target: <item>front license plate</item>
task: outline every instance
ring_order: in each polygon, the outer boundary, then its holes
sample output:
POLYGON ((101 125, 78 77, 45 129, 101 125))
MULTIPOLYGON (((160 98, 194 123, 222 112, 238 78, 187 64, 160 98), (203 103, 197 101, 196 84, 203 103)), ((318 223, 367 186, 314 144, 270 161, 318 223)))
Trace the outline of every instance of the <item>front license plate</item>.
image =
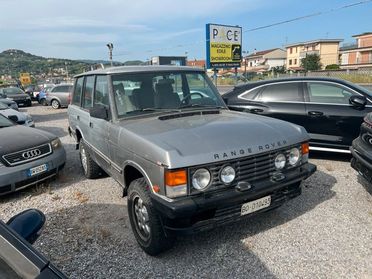
POLYGON ((271 196, 267 196, 262 198, 243 204, 241 208, 241 214, 242 216, 245 215, 252 213, 261 209, 269 207, 271 203, 271 196))
POLYGON ((28 176, 33 176, 44 172, 48 170, 47 164, 45 164, 29 169, 28 172, 28 176))

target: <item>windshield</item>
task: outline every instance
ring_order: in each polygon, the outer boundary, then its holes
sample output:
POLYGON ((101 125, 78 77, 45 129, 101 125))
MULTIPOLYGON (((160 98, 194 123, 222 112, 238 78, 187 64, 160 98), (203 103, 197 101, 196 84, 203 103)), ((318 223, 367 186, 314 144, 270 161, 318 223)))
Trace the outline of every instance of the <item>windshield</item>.
POLYGON ((219 95, 218 91, 211 85, 211 81, 206 77, 204 73, 196 72, 179 72, 173 72, 138 73, 134 74, 122 74, 112 76, 112 82, 116 106, 119 117, 124 117, 160 111, 178 110, 193 107, 225 107, 225 106, 219 95))
POLYGON ((4 116, 0 114, 0 128, 2 128, 12 126, 14 125, 13 122, 4 116))
POLYGON ((12 88, 5 88, 3 89, 3 93, 6 95, 18 94, 22 94, 24 93, 20 88, 14 87, 10 87, 12 88))

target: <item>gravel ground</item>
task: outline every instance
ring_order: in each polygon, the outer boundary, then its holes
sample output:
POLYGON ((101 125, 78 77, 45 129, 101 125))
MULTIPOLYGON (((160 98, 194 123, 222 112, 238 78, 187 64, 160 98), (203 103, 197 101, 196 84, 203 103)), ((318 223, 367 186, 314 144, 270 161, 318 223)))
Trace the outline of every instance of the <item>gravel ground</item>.
POLYGON ((179 238, 174 248, 158 257, 147 256, 139 247, 131 231, 126 208, 126 198, 121 198, 121 188, 112 178, 104 177, 94 180, 88 180, 83 177, 77 152, 74 148, 74 143, 67 133, 67 118, 66 109, 55 110, 37 105, 23 110, 32 115, 38 128, 52 132, 60 137, 67 152, 67 165, 57 179, 51 182, 0 198, 0 219, 6 220, 13 215, 27 208, 37 208, 46 213, 47 221, 43 234, 34 246, 38 249, 71 278, 226 278, 372 278, 372 187, 364 183, 351 168, 349 164, 350 156, 311 154, 311 162, 317 164, 319 170, 303 184, 303 195, 273 211, 254 216, 238 223, 211 231, 188 237, 179 238))

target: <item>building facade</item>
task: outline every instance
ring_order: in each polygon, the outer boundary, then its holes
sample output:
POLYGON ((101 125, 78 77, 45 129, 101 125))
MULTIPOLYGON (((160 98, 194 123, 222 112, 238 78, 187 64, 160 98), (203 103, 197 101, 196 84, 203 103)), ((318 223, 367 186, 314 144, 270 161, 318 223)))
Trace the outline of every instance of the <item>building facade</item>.
POLYGON ((321 39, 310 41, 297 43, 286 45, 287 55, 287 59, 286 64, 287 70, 293 70, 295 71, 302 70, 301 63, 301 59, 305 58, 308 54, 316 54, 320 56, 320 61, 324 70, 327 65, 339 64, 339 45, 342 39, 321 39))
POLYGON ((352 37, 356 38, 356 44, 345 46, 340 48, 341 62, 341 68, 346 69, 372 68, 372 32, 369 32, 361 34, 355 35, 352 37))
POLYGON ((285 66, 286 62, 286 51, 279 48, 264 50, 255 52, 249 55, 244 57, 240 70, 240 71, 251 72, 262 72, 271 71, 273 68, 278 67, 285 66))

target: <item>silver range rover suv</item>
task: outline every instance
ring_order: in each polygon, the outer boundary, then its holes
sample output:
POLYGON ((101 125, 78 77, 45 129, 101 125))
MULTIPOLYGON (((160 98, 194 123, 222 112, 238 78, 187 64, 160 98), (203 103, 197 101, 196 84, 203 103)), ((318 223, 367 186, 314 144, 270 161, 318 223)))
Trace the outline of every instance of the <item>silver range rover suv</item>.
POLYGON ((217 91, 202 69, 171 66, 143 66, 139 67, 117 67, 93 71, 76 76, 71 104, 68 109, 70 133, 76 140, 85 177, 94 178, 103 170, 116 180, 123 188, 123 195, 127 197, 128 213, 133 232, 141 248, 149 254, 155 255, 171 247, 177 233, 192 233, 209 229, 233 221, 239 220, 250 214, 273 209, 301 193, 301 182, 315 172, 316 166, 308 162, 308 135, 302 127, 282 121, 257 115, 229 111, 217 91))

